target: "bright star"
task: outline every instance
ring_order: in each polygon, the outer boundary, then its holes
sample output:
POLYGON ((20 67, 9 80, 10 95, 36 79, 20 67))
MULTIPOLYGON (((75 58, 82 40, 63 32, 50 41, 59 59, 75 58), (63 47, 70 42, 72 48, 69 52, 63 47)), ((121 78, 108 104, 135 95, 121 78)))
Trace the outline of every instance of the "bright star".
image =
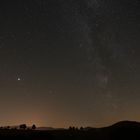
POLYGON ((16 79, 19 81, 21 81, 21 78, 16 79))

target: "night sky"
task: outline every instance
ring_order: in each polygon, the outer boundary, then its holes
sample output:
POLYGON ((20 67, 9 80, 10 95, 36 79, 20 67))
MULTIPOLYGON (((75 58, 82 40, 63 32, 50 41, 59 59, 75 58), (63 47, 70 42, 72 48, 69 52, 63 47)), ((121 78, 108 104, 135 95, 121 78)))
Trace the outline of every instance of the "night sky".
POLYGON ((121 120, 133 120, 140 121, 140 0, 5 0, 0 2, 0 125, 14 125, 24 123, 30 124, 34 123, 40 126, 66 127, 73 126, 88 126, 99 127, 108 125, 121 120))

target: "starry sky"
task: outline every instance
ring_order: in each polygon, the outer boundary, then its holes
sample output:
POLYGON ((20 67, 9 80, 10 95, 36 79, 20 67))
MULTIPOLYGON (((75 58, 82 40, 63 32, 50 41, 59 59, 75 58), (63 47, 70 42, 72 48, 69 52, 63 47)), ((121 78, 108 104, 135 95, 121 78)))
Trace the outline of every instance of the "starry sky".
POLYGON ((30 124, 34 123, 40 126, 66 127, 73 126, 88 126, 99 127, 108 125, 121 120, 133 120, 140 121, 140 54, 140 0, 50 0, 5 0, 0 2, 0 113, 0 125, 12 125, 24 123, 30 124))

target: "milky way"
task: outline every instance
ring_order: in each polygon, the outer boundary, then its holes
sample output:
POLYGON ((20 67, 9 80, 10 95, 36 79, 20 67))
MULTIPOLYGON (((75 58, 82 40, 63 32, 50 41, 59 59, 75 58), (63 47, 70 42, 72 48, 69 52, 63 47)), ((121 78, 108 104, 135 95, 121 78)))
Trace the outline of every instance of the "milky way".
POLYGON ((0 125, 7 125, 23 123, 52 126, 57 127, 68 127, 69 125, 84 126, 104 126, 120 120, 135 120, 140 121, 139 104, 140 67, 139 62, 140 58, 139 53, 140 37, 140 2, 137 0, 82 0, 71 0, 67 1, 63 0, 29 0, 27 1, 19 0, 12 1, 8 0, 0 3, 0 17, 1 21, 0 32, 0 109, 2 113, 0 120, 0 125))

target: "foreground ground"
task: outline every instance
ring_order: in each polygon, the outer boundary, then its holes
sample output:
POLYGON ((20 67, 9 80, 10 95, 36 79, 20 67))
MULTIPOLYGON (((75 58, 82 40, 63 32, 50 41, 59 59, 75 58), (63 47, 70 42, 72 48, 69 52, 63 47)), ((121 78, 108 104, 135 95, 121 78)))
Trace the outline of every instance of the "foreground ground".
POLYGON ((83 130, 56 130, 48 131, 30 130, 0 130, 0 140, 3 139, 24 140, 122 140, 131 139, 133 140, 140 139, 140 124, 136 122, 121 122, 114 125, 104 128, 97 129, 83 130))

